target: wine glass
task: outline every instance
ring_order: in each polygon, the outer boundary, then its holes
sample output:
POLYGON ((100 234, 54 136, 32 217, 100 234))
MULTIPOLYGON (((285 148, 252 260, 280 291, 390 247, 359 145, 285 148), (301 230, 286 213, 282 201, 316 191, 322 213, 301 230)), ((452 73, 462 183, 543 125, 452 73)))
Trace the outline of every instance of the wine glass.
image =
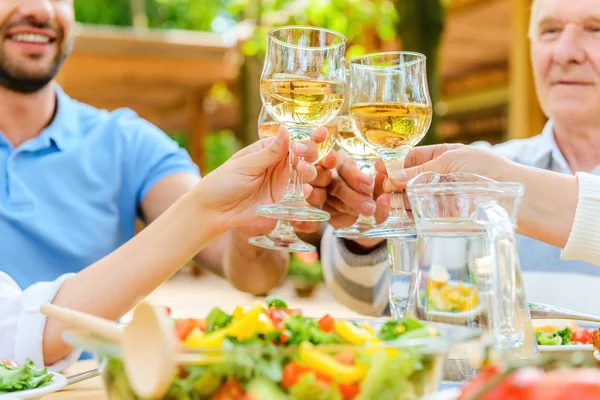
MULTIPOLYGON (((388 175, 404 168, 405 159, 411 148, 420 142, 430 127, 432 116, 432 107, 426 77, 426 58, 422 54, 410 52, 389 52, 372 54, 350 60, 350 86, 349 113, 353 126, 353 131, 366 143, 375 149, 384 162, 388 175)), ((391 192, 390 213, 387 220, 375 228, 365 232, 364 236, 370 238, 384 238, 412 236, 416 233, 414 224, 405 211, 402 192, 391 192)))
MULTIPOLYGON (((374 188, 374 180, 376 174, 375 163, 378 158, 377 152, 365 143, 354 134, 351 121, 348 112, 348 100, 347 98, 342 109, 334 120, 333 123, 337 131, 336 142, 338 146, 352 156, 354 162, 361 172, 367 176, 371 184, 371 195, 374 188)), ((353 239, 364 237, 364 232, 371 230, 377 225, 374 216, 368 216, 360 214, 354 224, 345 228, 336 229, 334 233, 337 237, 353 239)))
MULTIPOLYGON (((290 133, 290 147, 295 140, 310 139, 314 130, 325 124, 337 115, 343 104, 347 86, 345 77, 346 65, 345 59, 346 37, 334 31, 312 27, 291 27, 273 28, 268 34, 267 52, 261 77, 260 92, 264 107, 274 120, 287 127, 290 133)), ((329 213, 308 204, 303 196, 301 179, 296 170, 297 158, 290 150, 290 177, 284 197, 274 204, 259 206, 257 212, 261 216, 292 221, 324 221, 330 218, 329 213)))
MULTIPOLYGON (((312 252, 316 251, 316 247, 303 241, 297 236, 291 223, 282 219, 279 219, 276 226, 273 231, 266 235, 251 237, 248 241, 252 244, 261 247, 276 250, 296 252, 312 252)), ((274 121, 263 105, 258 120, 258 131, 260 139, 277 136, 280 126, 280 122, 274 121)), ((319 158, 315 164, 331 151, 335 142, 335 130, 333 126, 327 126, 328 132, 327 139, 319 144, 319 158)))

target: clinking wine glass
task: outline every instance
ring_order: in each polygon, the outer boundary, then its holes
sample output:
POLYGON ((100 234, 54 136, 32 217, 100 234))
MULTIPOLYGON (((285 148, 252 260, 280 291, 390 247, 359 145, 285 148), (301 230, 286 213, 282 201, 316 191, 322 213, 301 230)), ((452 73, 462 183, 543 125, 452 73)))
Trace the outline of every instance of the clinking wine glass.
MULTIPOLYGON (((432 116, 432 109, 426 75, 426 58, 423 54, 408 52, 389 52, 372 54, 350 60, 350 84, 349 113, 355 134, 375 149, 384 162, 388 175, 404 168, 405 159, 411 148, 420 142, 430 127, 432 116)), ((414 224, 405 211, 402 192, 392 192, 391 197, 391 209, 387 220, 375 228, 365 232, 364 236, 370 238, 385 238, 414 236, 416 232, 414 224)))
MULTIPOLYGON (((279 218, 277 224, 273 231, 266 235, 257 236, 249 238, 249 243, 261 247, 276 250, 296 252, 312 252, 316 251, 316 247, 303 241, 297 236, 291 223, 279 218)), ((259 138, 275 137, 278 133, 280 127, 280 123, 274 120, 263 107, 259 116, 258 125, 259 138)), ((333 126, 327 126, 328 132, 327 139, 319 144, 319 157, 315 164, 330 152, 334 145, 335 141, 335 130, 333 126)))
MULTIPOLYGON (((337 146, 351 155, 355 164, 366 177, 370 180, 371 188, 371 195, 374 189, 374 183, 376 172, 375 163, 378 158, 377 152, 365 143, 353 133, 352 123, 348 114, 348 100, 347 98, 342 109, 332 123, 336 127, 337 133, 336 140, 337 146)), ((364 233, 376 227, 376 222, 374 216, 368 216, 360 214, 354 224, 345 228, 336 229, 334 233, 337 237, 344 238, 355 239, 364 237, 364 233)))
MULTIPOLYGON (((346 41, 344 36, 334 31, 312 27, 284 27, 271 30, 268 34, 267 52, 261 77, 260 92, 264 107, 273 120, 289 128, 291 141, 309 139, 317 128, 324 125, 336 116, 343 104, 347 87, 345 75, 346 65, 345 59, 346 41)), ((308 204, 303 196, 301 179, 296 170, 297 158, 290 150, 290 177, 284 197, 274 204, 259 206, 257 212, 261 216, 292 221, 324 221, 330 218, 329 213, 308 204)))

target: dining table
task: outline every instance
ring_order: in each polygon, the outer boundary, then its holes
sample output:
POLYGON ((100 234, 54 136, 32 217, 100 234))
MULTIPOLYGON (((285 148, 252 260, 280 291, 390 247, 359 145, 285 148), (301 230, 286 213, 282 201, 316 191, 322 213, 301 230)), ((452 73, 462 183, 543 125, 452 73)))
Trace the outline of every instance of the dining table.
MULTIPOLYGON (((67 386, 61 390, 51 394, 44 396, 42 400, 106 400, 108 398, 103 387, 101 377, 95 377, 84 381, 67 386)), ((89 371, 97 368, 97 362, 94 360, 83 360, 78 362, 77 362, 65 371, 61 372, 67 377, 89 371)))

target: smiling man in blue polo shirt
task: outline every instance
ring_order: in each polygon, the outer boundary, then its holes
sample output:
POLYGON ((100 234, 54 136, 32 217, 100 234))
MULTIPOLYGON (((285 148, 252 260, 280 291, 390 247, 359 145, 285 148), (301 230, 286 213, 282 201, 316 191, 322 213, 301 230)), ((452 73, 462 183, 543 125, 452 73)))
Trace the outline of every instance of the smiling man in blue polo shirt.
MULTIPOLYGON (((150 223, 199 181, 199 172, 184 150, 157 128, 126 109, 113 112, 100 111, 70 98, 52 81, 69 53, 73 39, 74 14, 72 0, 2 0, 0 4, 0 270, 9 273, 23 289, 35 282, 54 280, 63 273, 79 271, 114 250, 134 235, 134 223, 136 215, 150 223)), ((238 288, 250 292, 262 292, 274 287, 286 266, 286 255, 276 252, 269 252, 247 244, 247 239, 257 231, 233 231, 198 255, 199 261, 230 281, 238 288)))

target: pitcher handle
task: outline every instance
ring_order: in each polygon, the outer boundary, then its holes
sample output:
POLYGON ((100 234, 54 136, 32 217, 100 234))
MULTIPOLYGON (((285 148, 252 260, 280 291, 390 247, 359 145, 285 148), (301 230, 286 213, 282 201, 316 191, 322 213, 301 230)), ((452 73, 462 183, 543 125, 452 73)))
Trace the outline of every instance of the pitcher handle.
MULTIPOLYGON (((491 255, 495 285, 495 294, 492 299, 494 314, 492 325, 494 331, 498 350, 513 348, 531 347, 531 344, 526 344, 526 329, 533 329, 524 293, 518 293, 522 288, 521 276, 513 225, 508 213, 493 200, 480 205, 477 209, 477 221, 485 225, 491 248, 491 255)), ((530 350, 535 353, 537 348, 530 350)))

